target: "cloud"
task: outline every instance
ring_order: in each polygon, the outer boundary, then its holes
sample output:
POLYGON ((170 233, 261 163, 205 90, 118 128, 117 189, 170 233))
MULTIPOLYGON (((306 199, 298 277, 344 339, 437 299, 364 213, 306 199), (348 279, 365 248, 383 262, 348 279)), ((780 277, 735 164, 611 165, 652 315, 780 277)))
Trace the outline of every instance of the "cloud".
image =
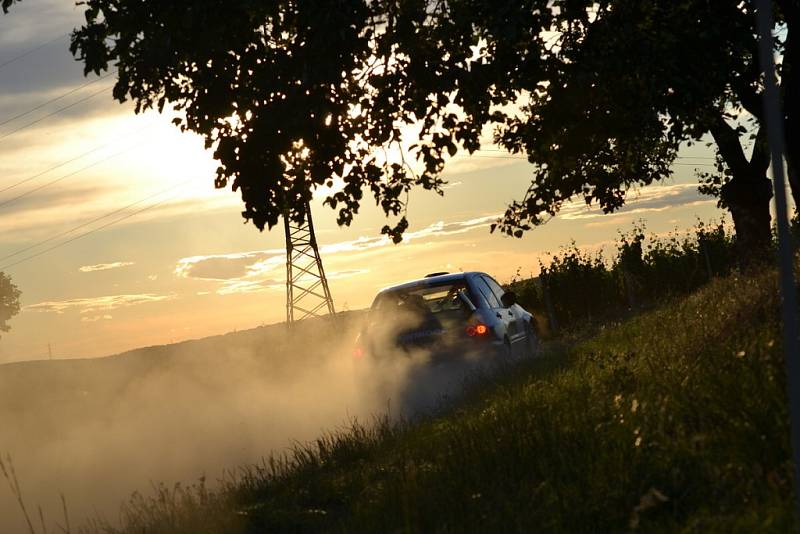
MULTIPOLYGON (((275 274, 285 268, 286 252, 282 249, 268 249, 259 251, 249 251, 191 256, 180 259, 177 263, 174 272, 178 277, 221 282, 215 293, 222 295, 252 293, 285 288, 285 283, 282 277, 275 274)), ((439 221, 419 230, 405 233, 404 243, 422 239, 432 239, 466 233, 474 230, 485 229, 500 216, 493 214, 466 220, 449 222, 439 221)), ((390 246, 393 242, 386 236, 361 236, 356 239, 323 245, 320 249, 320 254, 327 257, 343 253, 356 253, 390 246)), ((364 269, 353 269, 327 273, 328 279, 333 279, 359 275, 369 271, 364 269)))
POLYGON ((108 314, 103 314, 105 315, 99 315, 88 317, 90 316, 85 316, 81 318, 81 322, 96 322, 102 320, 110 320, 114 318, 112 316, 108 314))
MULTIPOLYGON (((183 258, 178 261, 174 273, 180 277, 223 282, 238 281, 264 276, 284 267, 286 260, 286 252, 282 249, 269 249, 258 251, 249 251, 219 254, 200 255, 183 258)), ((500 216, 494 214, 466 220, 449 222, 439 221, 417 231, 407 232, 404 237, 405 243, 425 238, 431 239, 465 233, 479 229, 485 229, 500 216)), ((362 236, 355 239, 321 246, 320 253, 325 256, 349 252, 359 252, 392 245, 391 240, 386 236, 362 236)))
POLYGON ((61 86, 71 82, 75 83, 82 79, 82 70, 69 51, 69 39, 68 32, 82 23, 83 10, 75 9, 72 3, 59 0, 44 0, 37 2, 23 2, 15 5, 13 11, 3 17, 3 30, 0 42, 2 53, 2 60, 8 60, 42 45, 45 45, 7 66, 7 75, 0 77, 0 95, 7 95, 18 93, 22 94, 34 87, 41 91, 61 86))
POLYGON ((446 223, 442 221, 432 224, 422 230, 408 233, 403 239, 409 241, 425 237, 436 237, 447 236, 466 233, 478 229, 484 229, 488 230, 490 225, 500 217, 500 214, 492 214, 462 221, 458 221, 446 223))
POLYGON ((443 190, 448 190, 463 185, 463 181, 457 181, 453 182, 450 182, 440 188, 443 190))
POLYGON ((367 273, 370 272, 369 269, 350 269, 346 270, 331 272, 327 273, 327 279, 340 279, 367 273))
MULTIPOLYGON (((219 295, 226 295, 248 293, 254 293, 272 290, 283 290, 287 287, 285 280, 263 279, 258 279, 252 280, 244 279, 226 280, 222 286, 217 289, 216 293, 219 295)), ((325 273, 328 280, 342 279, 367 273, 369 269, 350 269, 348 270, 336 271, 325 273)))
MULTIPOLYGON (((31 98, 28 94, 22 93, 14 98, 8 97, 0 101, 0 113, 8 122, 3 133, 9 134, 10 146, 19 146, 23 144, 37 145, 41 143, 52 144, 52 134, 60 132, 74 135, 75 123, 86 122, 132 112, 129 104, 117 104, 112 97, 113 76, 69 94, 87 81, 80 80, 48 93, 38 93, 38 97, 31 98), (42 105, 41 111, 22 116, 22 111, 38 109, 42 105), (50 100, 54 100, 52 104, 44 105, 50 100), (58 97, 66 96, 63 100, 58 97)), ((93 77, 90 82, 97 79, 93 77)))
MULTIPOLYGON (((112 190, 103 184, 88 186, 76 186, 54 190, 40 191, 36 189, 48 184, 46 180, 58 179, 59 175, 55 174, 25 184, 19 188, 15 188, 3 193, 0 199, 4 213, 8 215, 18 213, 22 214, 34 211, 59 209, 65 206, 81 206, 90 201, 97 198, 112 190)), ((26 176, 25 179, 32 177, 26 176)))
MULTIPOLYGON (((270 290, 269 282, 265 285, 257 281, 267 276, 275 278, 274 273, 285 265, 285 249, 269 249, 218 254, 199 255, 180 259, 177 263, 174 273, 180 277, 222 282, 221 290, 226 294, 270 290)), ((697 183, 684 184, 656 185, 643 188, 630 192, 628 202, 615 215, 636 215, 644 213, 662 211, 681 206, 689 206, 714 202, 697 193, 697 183)), ((501 216, 497 213, 460 221, 438 221, 419 230, 407 232, 404 236, 404 244, 423 239, 427 240, 467 233, 475 230, 486 229, 501 216)), ((393 245, 386 235, 374 236, 361 236, 355 239, 322 245, 319 252, 324 256, 365 251, 393 245)), ((568 220, 585 220, 590 224, 601 224, 607 216, 598 207, 588 208, 583 201, 577 200, 564 205, 558 217, 568 220)))
POLYGON ((219 295, 224 295, 260 292, 275 289, 281 289, 285 288, 285 283, 273 280, 228 280, 215 292, 219 295))
MULTIPOLYGON (((630 215, 653 212, 658 212, 673 208, 703 204, 715 202, 697 191, 698 184, 694 183, 687 184, 655 185, 645 187, 628 194, 628 198, 625 205, 613 213, 617 215, 625 214, 630 215)), ((609 216, 598 207, 589 207, 580 199, 564 204, 558 215, 561 219, 574 220, 592 219, 609 216)))
POLYGON ((81 272, 87 273, 92 272, 102 271, 134 265, 134 262, 114 262, 112 263, 106 263, 91 265, 82 266, 78 269, 81 272))
POLYGON ((83 314, 94 313, 113 310, 115 309, 143 304, 163 301, 172 299, 175 295, 133 294, 125 294, 121 295, 113 295, 97 297, 81 298, 58 301, 47 301, 31 305, 25 307, 25 310, 44 312, 54 312, 61 315, 67 311, 76 310, 83 314))
POLYGON ((268 249, 268 250, 202 255, 193 256, 180 259, 177 263, 174 273, 181 278, 192 278, 206 280, 223 281, 240 278, 244 276, 258 265, 276 256, 281 255, 285 258, 285 251, 281 249, 268 249))
MULTIPOLYGON (((453 176, 467 174, 520 164, 530 165, 525 158, 517 157, 508 154, 502 155, 476 153, 473 156, 466 153, 458 154, 451 160, 447 162, 445 169, 446 176, 453 176)), ((448 189, 446 185, 443 189, 448 189)))
MULTIPOLYGON (((122 183, 111 184, 102 173, 114 168, 101 157, 91 159, 88 175, 82 173, 84 162, 70 163, 65 154, 75 155, 70 151, 61 153, 62 143, 51 143, 52 153, 42 159, 45 163, 32 164, 25 173, 21 171, 8 178, 12 182, 28 181, 24 185, 1 194, 0 203, 6 203, 2 209, 13 216, 0 219, 0 232, 13 235, 16 241, 30 241, 62 234, 67 229, 86 230, 96 221, 109 217, 124 215, 121 208, 134 200, 141 200, 141 192, 122 183), (59 187, 50 189, 44 188, 57 183, 59 187), (80 180, 76 185, 72 180, 80 180), (55 167, 51 172, 44 172, 55 167), (98 167, 90 167, 96 163, 98 167)), ((24 151, 20 153, 12 151, 11 160, 33 161, 32 156, 24 151)), ((140 222, 140 216, 130 222, 140 222)))
MULTIPOLYGON (((405 233, 403 242, 407 243, 424 238, 435 238, 465 233, 478 229, 488 229, 490 224, 499 218, 500 214, 494 214, 462 221, 448 222, 438 221, 420 230, 405 233)), ((320 248, 320 252, 327 255, 345 252, 356 252, 391 245, 391 240, 386 236, 375 236, 371 237, 360 237, 354 240, 326 245, 320 248)))

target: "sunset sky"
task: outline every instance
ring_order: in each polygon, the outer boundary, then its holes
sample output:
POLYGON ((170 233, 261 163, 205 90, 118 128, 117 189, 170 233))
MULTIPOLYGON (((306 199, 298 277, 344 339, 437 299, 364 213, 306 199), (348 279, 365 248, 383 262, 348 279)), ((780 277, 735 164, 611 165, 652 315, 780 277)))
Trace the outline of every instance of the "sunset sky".
MULTIPOLYGON (((213 188, 215 163, 198 137, 182 133, 170 124, 170 113, 134 115, 131 105, 121 105, 110 98, 114 77, 84 79, 81 65, 67 52, 68 32, 83 21, 82 9, 65 0, 28 0, 0 20, 0 270, 9 273, 22 292, 23 311, 11 321, 12 331, 0 337, 0 363, 48 357, 48 343, 55 358, 110 355, 131 348, 195 338, 281 321, 285 317, 284 238, 282 227, 262 233, 242 220, 239 194, 213 188)), ((574 239, 578 245, 600 247, 641 218, 652 232, 665 232, 724 216, 712 199, 697 195, 695 169, 709 169, 712 154, 703 146, 685 150, 674 169, 674 181, 631 192, 629 205, 619 214, 607 215, 585 209, 580 203, 568 206, 558 218, 516 240, 489 233, 489 225, 511 200, 523 197, 532 168, 523 160, 493 149, 451 160, 443 176, 449 181, 444 198, 421 190, 410 196, 410 229, 403 244, 394 246, 380 235, 383 214, 368 201, 350 228, 338 228, 333 211, 318 202, 312 207, 323 259, 338 309, 356 309, 368 306, 378 288, 434 271, 485 270, 505 282, 519 269, 524 274, 537 273, 539 258, 574 239)))

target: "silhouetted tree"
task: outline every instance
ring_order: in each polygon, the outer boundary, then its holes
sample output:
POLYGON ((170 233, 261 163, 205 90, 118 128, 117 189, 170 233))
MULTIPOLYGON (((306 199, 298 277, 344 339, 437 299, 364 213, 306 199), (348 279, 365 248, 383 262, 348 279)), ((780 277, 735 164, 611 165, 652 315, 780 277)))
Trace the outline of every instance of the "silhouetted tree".
POLYGON ((13 284, 11 278, 6 274, 0 271, 0 331, 7 332, 11 329, 7 322, 20 311, 19 297, 21 293, 17 287, 13 284))
MULTIPOLYGON (((663 1, 634 0, 603 2, 563 2, 560 31, 544 62, 545 74, 522 115, 504 119, 498 137, 508 149, 525 153, 538 167, 525 199, 512 204, 505 217, 505 229, 527 228, 556 213, 562 202, 579 194, 589 203, 596 201, 608 213, 624 204, 629 187, 663 180, 673 174, 670 168, 682 144, 713 138, 719 165, 719 173, 703 175, 702 192, 718 195, 721 206, 730 210, 736 230, 741 262, 767 257, 770 241, 770 214, 771 184, 766 175, 769 159, 761 102, 761 88, 753 2, 663 1)), ((774 1, 780 33, 776 46, 783 59, 781 73, 783 95, 800 90, 800 77, 792 65, 797 63, 798 1, 774 1)), ((786 129, 794 155, 799 147, 797 98, 785 98, 786 129)), ((799 201, 795 157, 790 157, 793 193, 799 201)))
POLYGON ((0 7, 2 7, 4 13, 7 13, 11 5, 15 3, 17 1, 15 0, 2 0, 1 4, 0 2, 0 7))
MULTIPOLYGON (((342 177, 345 186, 327 199, 342 225, 351 223, 367 189, 387 214, 401 217, 395 226, 382 229, 397 240, 408 225, 404 215, 406 193, 417 185, 442 194, 440 174, 446 160, 460 150, 477 151, 485 128, 494 127, 495 140, 512 152, 526 154, 534 167, 531 185, 521 200, 511 204, 499 227, 515 237, 557 213, 565 200, 577 197, 610 213, 624 204, 628 189, 668 178, 680 144, 712 136, 722 164, 720 175, 708 177, 703 191, 720 195, 720 203, 731 211, 742 250, 763 257, 770 235, 768 160, 764 145, 754 12, 750 2, 627 0, 272 0, 194 0, 158 1, 86 0, 86 24, 73 34, 71 48, 90 73, 119 68, 114 98, 134 100, 137 111, 169 104, 182 113, 176 124, 203 135, 220 163, 215 185, 240 190, 246 208, 242 215, 262 228, 276 224, 287 205, 296 218, 314 188, 342 177), (417 127, 420 139, 408 154, 424 165, 418 174, 403 162, 385 163, 374 156, 376 150, 399 145, 405 125, 417 127)), ((798 0, 776 0, 777 52, 782 55, 781 79, 783 95, 798 93, 798 0)), ((797 200, 798 98, 784 99, 793 191, 797 200)))

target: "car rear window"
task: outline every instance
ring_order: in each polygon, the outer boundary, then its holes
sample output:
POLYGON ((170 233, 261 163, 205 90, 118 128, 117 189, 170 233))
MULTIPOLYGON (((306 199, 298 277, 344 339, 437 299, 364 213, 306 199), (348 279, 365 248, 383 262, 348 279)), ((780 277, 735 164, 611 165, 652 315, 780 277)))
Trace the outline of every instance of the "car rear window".
POLYGON ((407 310, 424 313, 437 314, 464 310, 464 304, 458 296, 459 291, 464 290, 468 292, 466 284, 462 279, 450 283, 427 286, 420 286, 402 290, 388 291, 380 294, 373 305, 373 309, 382 312, 391 313, 392 311, 407 310))
POLYGON ((495 280, 488 276, 480 276, 487 284, 492 291, 495 296, 498 300, 498 301, 502 302, 502 297, 505 293, 505 291, 495 280))
POLYGON ((475 279, 475 284, 478 290, 483 296, 489 307, 494 309, 502 307, 502 306, 499 300, 488 285, 486 281, 483 277, 479 277, 475 279))

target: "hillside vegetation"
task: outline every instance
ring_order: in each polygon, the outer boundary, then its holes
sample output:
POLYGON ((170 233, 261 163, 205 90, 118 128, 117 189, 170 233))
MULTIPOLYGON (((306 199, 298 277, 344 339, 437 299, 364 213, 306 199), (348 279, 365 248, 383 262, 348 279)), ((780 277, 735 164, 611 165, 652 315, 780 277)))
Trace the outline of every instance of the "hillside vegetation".
POLYGON ((400 425, 383 420, 335 432, 294 450, 292 457, 271 459, 230 476, 219 489, 209 490, 202 481, 192 487, 160 487, 154 496, 134 496, 121 515, 121 525, 93 524, 90 529, 105 532, 252 532, 353 531, 376 532, 550 531, 559 532, 627 530, 709 532, 790 531, 792 495, 790 453, 775 273, 767 272, 748 277, 736 274, 711 282, 690 296, 675 300, 574 343, 550 344, 539 359, 522 363, 473 387, 465 401, 434 418, 400 425))
POLYGON ((573 243, 552 254, 545 262, 539 261, 539 277, 517 278, 509 284, 525 307, 536 312, 544 331, 555 335, 561 330, 584 329, 587 323, 602 323, 663 302, 665 298, 691 293, 716 277, 728 275, 736 265, 735 238, 724 222, 705 223, 699 220, 694 227, 683 232, 676 230, 665 235, 647 234, 642 220, 625 232, 621 231, 613 244, 605 250, 582 250, 573 243))

